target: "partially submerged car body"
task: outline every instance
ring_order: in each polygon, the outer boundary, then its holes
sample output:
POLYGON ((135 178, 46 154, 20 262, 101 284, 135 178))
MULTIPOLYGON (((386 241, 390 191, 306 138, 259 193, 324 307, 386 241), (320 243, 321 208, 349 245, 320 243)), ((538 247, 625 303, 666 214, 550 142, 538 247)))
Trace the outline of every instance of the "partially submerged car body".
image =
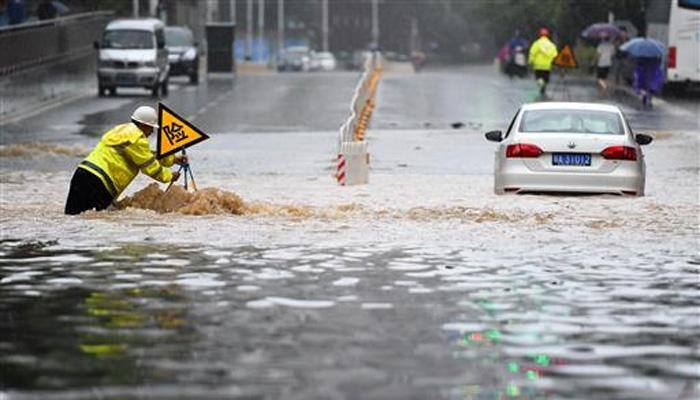
POLYGON ((614 106, 589 103, 551 103, 531 103, 522 107, 517 113, 506 132, 494 131, 485 134, 488 140, 499 142, 495 156, 494 179, 494 189, 497 194, 545 192, 591 193, 607 193, 643 196, 645 188, 645 164, 640 145, 651 142, 651 136, 633 133, 620 109, 614 106))

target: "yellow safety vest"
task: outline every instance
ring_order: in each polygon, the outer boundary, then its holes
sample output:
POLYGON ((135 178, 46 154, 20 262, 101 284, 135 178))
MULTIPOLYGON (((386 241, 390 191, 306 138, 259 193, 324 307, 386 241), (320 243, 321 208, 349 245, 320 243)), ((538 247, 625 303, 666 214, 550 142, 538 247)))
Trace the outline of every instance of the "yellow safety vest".
POLYGON ((90 172, 98 177, 112 195, 116 199, 138 174, 139 170, 154 179, 164 183, 172 181, 172 173, 169 168, 174 164, 174 155, 157 160, 155 155, 150 149, 148 140, 141 130, 133 123, 127 123, 115 127, 106 133, 85 160, 80 163, 78 167, 90 172))
POLYGON ((540 70, 551 71, 553 60, 557 57, 558 53, 556 46, 548 37, 542 36, 531 45, 529 52, 529 62, 533 67, 534 70, 540 70))

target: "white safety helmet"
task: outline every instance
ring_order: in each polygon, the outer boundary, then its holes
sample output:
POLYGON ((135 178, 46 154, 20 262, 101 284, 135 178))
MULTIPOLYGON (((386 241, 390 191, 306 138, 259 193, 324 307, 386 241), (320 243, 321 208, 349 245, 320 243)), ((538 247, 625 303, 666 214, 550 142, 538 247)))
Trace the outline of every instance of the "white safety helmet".
POLYGON ((132 121, 138 122, 152 127, 155 129, 158 129, 158 119, 156 111, 153 107, 147 106, 139 106, 133 113, 131 117, 132 121))

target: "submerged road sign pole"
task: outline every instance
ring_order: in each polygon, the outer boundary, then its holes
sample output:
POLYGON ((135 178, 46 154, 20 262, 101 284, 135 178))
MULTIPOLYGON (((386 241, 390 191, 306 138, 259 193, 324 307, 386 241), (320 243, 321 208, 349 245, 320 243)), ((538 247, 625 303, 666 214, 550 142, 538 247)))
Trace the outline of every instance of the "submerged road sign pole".
MULTIPOLYGON (((197 191, 197 187, 190 164, 188 162, 181 165, 178 171, 183 176, 184 180, 184 187, 187 192, 188 189, 188 175, 189 177, 194 191, 197 191)), ((174 183, 172 180, 165 191, 168 192, 174 183)), ((186 156, 186 151, 184 148, 181 155, 186 156)))

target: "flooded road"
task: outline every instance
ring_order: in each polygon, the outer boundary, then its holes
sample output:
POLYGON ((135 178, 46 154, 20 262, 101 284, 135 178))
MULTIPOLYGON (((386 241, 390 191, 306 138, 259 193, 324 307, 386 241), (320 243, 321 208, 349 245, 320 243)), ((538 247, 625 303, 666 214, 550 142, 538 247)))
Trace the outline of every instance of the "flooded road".
MULTIPOLYGON (((240 82, 171 91, 185 115, 198 113, 197 105, 218 101, 195 118, 214 137, 189 151, 198 186, 213 191, 194 213, 159 213, 136 201, 124 209, 69 218, 61 213, 73 167, 96 141, 94 131, 122 121, 132 107, 148 99, 127 97, 68 105, 54 112, 63 129, 51 129, 41 118, 1 128, 0 171, 0 399, 246 398, 295 399, 501 399, 692 399, 700 396, 700 161, 698 113, 668 103, 646 113, 623 99, 607 99, 621 104, 635 129, 655 132, 656 140, 646 148, 647 194, 641 198, 606 196, 495 196, 492 189, 493 145, 483 139, 483 131, 502 128, 536 90, 532 81, 508 81, 482 66, 412 75, 387 74, 381 84, 374 128, 369 135, 372 166, 369 186, 337 187, 330 176, 337 132, 330 120, 342 121, 356 77, 353 73, 322 74, 318 88, 309 75, 275 75, 268 91, 260 77, 241 77, 240 82), (324 104, 321 108, 275 113, 283 105, 324 104)), ((593 100, 596 92, 586 87, 554 88, 553 96, 593 100)), ((126 193, 132 196, 151 182, 139 177, 126 193)), ((185 197, 173 200, 178 211, 195 201, 185 197)))

